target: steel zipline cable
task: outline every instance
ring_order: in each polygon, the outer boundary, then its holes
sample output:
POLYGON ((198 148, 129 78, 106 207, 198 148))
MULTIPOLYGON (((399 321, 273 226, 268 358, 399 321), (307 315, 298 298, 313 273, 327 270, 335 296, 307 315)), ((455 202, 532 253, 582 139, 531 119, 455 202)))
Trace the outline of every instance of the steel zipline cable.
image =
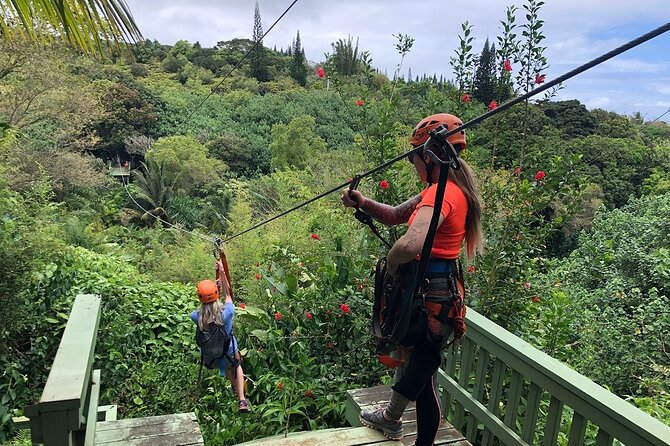
POLYGON ((294 0, 266 31, 243 56, 233 68, 214 86, 208 94, 188 115, 185 122, 188 123, 194 114, 205 102, 210 97, 215 93, 222 84, 242 63, 256 47, 260 45, 263 40, 266 36, 289 11, 297 2, 299 0, 294 0))
MULTIPOLYGON (((561 83, 608 60, 656 37, 670 30, 670 21, 657 28, 628 42, 562 75, 549 82, 503 104, 443 134, 445 138, 475 125, 503 111, 561 83)), ((351 184, 353 180, 349 180, 287 210, 277 215, 262 221, 238 233, 223 239, 223 242, 227 242, 284 216, 326 196, 342 189, 351 184)), ((356 175, 357 179, 363 178, 378 172, 395 163, 405 158, 411 153, 415 153, 423 149, 423 145, 395 157, 365 172, 356 175)))

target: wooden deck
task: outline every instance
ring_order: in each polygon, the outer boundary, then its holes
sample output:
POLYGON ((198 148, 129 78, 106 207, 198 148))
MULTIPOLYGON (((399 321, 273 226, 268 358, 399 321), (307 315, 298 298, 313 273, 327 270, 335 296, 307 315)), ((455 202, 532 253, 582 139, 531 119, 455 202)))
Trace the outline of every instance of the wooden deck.
POLYGON ((160 416, 154 416, 150 417, 98 422, 96 428, 94 446, 203 446, 203 439, 194 413, 182 413, 160 416))
MULTIPOLYGON (((365 427, 361 427, 358 417, 360 410, 379 405, 385 404, 390 399, 391 389, 387 386, 379 386, 371 388, 351 390, 347 392, 348 396, 346 411, 347 420, 355 427, 327 429, 315 431, 290 433, 286 436, 280 435, 259 439, 241 444, 240 446, 360 446, 368 445, 385 446, 413 445, 416 438, 416 416, 414 404, 409 405, 403 417, 404 437, 399 441, 392 441, 383 436, 381 432, 365 427)), ((434 445, 465 446, 472 446, 461 433, 452 427, 447 421, 443 419, 434 445)))

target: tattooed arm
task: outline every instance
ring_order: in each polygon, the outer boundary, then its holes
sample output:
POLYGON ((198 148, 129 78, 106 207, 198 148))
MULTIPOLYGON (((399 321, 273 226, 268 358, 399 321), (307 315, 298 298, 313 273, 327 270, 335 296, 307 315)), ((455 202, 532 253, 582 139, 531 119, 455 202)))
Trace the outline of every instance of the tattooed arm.
MULTIPOLYGON (((395 276, 398 266, 401 264, 409 262, 418 256, 421 252, 426 238, 433 212, 433 207, 425 206, 420 208, 406 234, 401 237, 392 247, 387 256, 387 268, 390 275, 395 276)), ((440 215, 438 226, 444 221, 443 215, 440 215)))
POLYGON ((395 207, 381 203, 375 201, 363 196, 359 191, 354 191, 344 190, 342 193, 342 200, 345 206, 352 207, 358 202, 360 208, 376 220, 386 225, 395 225, 407 222, 409 218, 421 200, 421 196, 417 195, 413 197, 401 204, 395 207))

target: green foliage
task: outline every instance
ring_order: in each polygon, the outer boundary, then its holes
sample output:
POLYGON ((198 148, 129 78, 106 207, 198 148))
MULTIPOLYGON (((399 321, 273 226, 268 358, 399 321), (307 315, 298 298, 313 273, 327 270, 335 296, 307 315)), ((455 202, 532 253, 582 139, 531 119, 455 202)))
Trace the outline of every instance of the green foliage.
POLYGON ((583 137, 595 133, 598 125, 598 122, 595 116, 587 111, 586 107, 577 100, 567 100, 569 101, 549 102, 544 102, 543 107, 544 113, 552 120, 552 125, 562 131, 565 136, 569 138, 583 137))
POLYGON ((459 92, 470 91, 472 82, 472 68, 474 64, 474 56, 472 53, 472 43, 475 37, 471 36, 472 29, 472 25, 467 21, 461 24, 461 28, 463 35, 459 35, 459 48, 455 50, 456 56, 449 59, 454 73, 456 86, 458 87, 459 92))
POLYGON ((600 383, 608 385, 618 394, 643 397, 659 393, 653 382, 668 382, 670 363, 666 354, 668 347, 664 334, 670 329, 667 313, 668 294, 670 290, 670 228, 667 217, 670 212, 670 195, 666 194, 633 200, 623 208, 597 217, 590 232, 581 235, 579 246, 568 259, 557 264, 556 272, 549 275, 549 279, 572 299, 571 343, 572 349, 569 360, 578 370, 600 383))
POLYGON ((358 37, 354 45, 352 37, 348 36, 347 40, 341 39, 331 44, 332 50, 332 54, 326 54, 326 58, 331 72, 344 76, 353 76, 361 73, 365 68, 364 60, 367 56, 367 52, 359 52, 358 37))
POLYGON ((288 124, 275 124, 272 128, 272 141, 269 147, 270 152, 272 156, 271 165, 273 169, 280 169, 292 166, 299 169, 304 168, 316 154, 325 150, 325 143, 319 136, 314 134, 315 125, 316 123, 313 117, 306 115, 302 115, 292 119, 288 124))
POLYGON ((250 75, 260 82, 264 82, 270 80, 267 59, 266 50, 262 43, 263 31, 258 3, 256 1, 254 15, 253 38, 254 44, 257 44, 252 51, 249 58, 250 60, 250 75))
POLYGON ((497 82, 495 63, 495 44, 489 45, 489 40, 487 38, 478 61, 473 86, 473 97, 485 104, 489 104, 493 100, 497 98, 496 90, 497 82))
POLYGON ((158 165, 162 165, 164 170, 174 177, 174 187, 187 193, 193 192, 199 188, 217 181, 222 173, 227 170, 227 166, 219 160, 210 158, 207 147, 191 136, 176 135, 169 137, 159 138, 146 153, 147 160, 154 160, 158 165))
POLYGON ((299 30, 294 41, 292 52, 293 52, 290 68, 291 77, 300 85, 304 87, 306 84, 308 68, 306 62, 304 52, 301 46, 299 30))
POLYGON ((114 83, 106 89, 102 97, 102 102, 104 109, 104 114, 98 121, 93 124, 93 128, 103 141, 102 148, 107 150, 109 154, 117 153, 123 149, 123 142, 125 138, 137 134, 149 134, 158 118, 156 108, 140 94, 140 92, 122 83, 114 83))

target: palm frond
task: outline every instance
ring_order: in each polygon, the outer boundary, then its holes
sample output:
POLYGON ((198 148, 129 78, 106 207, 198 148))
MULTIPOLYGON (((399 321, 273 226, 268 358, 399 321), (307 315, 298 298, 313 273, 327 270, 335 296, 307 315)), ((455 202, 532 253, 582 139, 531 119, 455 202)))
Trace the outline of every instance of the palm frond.
POLYGON ((57 38, 65 41, 72 46, 88 54, 103 54, 104 47, 113 48, 131 42, 142 40, 142 36, 124 0, 0 0, 0 36, 8 40, 15 40, 20 37, 26 37, 37 43, 45 43, 57 38))

